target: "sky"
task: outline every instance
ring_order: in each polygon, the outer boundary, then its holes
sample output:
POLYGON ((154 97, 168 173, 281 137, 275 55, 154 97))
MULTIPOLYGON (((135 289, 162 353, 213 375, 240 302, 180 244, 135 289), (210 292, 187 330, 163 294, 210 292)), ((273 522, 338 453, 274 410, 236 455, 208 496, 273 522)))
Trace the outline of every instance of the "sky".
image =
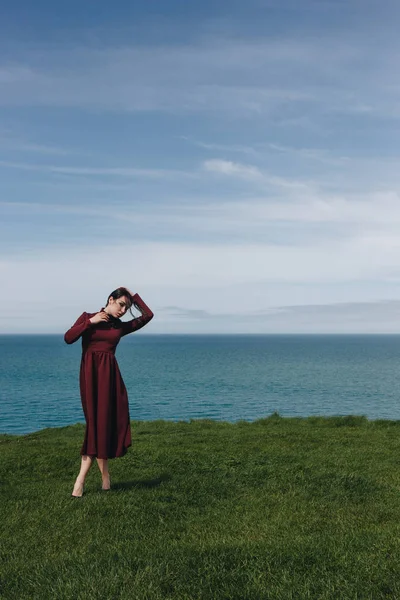
POLYGON ((142 333, 400 333, 400 39, 398 35, 400 3, 393 0, 227 0, 194 2, 73 0, 66 3, 17 1, 0 6, 0 333, 62 333, 85 311, 94 313, 104 306, 109 293, 121 284, 140 294, 156 316, 142 333))

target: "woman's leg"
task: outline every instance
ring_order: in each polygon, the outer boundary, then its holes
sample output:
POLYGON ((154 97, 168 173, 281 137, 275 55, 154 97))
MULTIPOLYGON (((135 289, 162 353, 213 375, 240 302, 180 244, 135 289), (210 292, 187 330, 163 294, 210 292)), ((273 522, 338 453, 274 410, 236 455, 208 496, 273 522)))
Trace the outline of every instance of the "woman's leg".
POLYGON ((108 467, 108 459, 103 459, 97 458, 97 463, 102 476, 102 489, 105 490, 109 490, 110 488, 110 479, 108 467))
POLYGON ((86 476, 91 466, 92 462, 92 457, 87 455, 83 455, 81 461, 81 466, 79 474, 76 480, 72 494, 72 496, 77 497, 81 497, 83 494, 83 489, 86 476))

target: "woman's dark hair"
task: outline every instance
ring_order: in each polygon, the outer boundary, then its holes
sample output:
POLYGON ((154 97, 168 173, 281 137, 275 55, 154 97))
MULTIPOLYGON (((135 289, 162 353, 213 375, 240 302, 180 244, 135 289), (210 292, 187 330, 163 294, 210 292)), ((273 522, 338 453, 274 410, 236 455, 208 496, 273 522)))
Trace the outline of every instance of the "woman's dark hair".
POLYGON ((111 298, 112 296, 114 300, 116 300, 124 296, 127 298, 130 303, 128 307, 130 312, 133 317, 135 316, 132 312, 131 308, 133 303, 133 301, 132 297, 130 293, 127 289, 123 287, 119 287, 108 295, 106 306, 108 305, 110 296, 111 298))

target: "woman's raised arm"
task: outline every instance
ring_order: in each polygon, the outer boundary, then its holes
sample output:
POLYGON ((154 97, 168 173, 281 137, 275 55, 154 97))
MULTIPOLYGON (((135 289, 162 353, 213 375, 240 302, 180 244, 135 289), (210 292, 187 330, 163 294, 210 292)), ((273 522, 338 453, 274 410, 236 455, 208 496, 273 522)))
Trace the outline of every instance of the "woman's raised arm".
POLYGON ((140 329, 144 326, 153 318, 154 314, 151 309, 147 306, 138 293, 132 295, 132 302, 136 309, 137 309, 142 313, 140 317, 135 318, 129 321, 122 323, 122 327, 123 331, 122 335, 128 334, 140 329))

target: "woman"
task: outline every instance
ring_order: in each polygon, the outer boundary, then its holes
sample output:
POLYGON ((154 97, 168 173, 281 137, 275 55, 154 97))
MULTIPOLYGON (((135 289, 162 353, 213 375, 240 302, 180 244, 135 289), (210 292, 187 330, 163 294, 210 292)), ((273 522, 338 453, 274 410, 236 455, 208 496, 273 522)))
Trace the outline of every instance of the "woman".
POLYGON ((105 308, 96 313, 83 313, 76 322, 65 334, 64 339, 67 344, 72 344, 82 336, 82 358, 80 370, 80 389, 83 410, 86 422, 86 430, 81 453, 81 467, 71 495, 78 498, 82 496, 86 476, 95 456, 102 476, 102 490, 110 490, 110 480, 108 468, 108 459, 123 456, 131 444, 130 418, 127 392, 115 357, 115 349, 122 337, 143 327, 154 317, 153 313, 143 301, 138 294, 132 294, 126 287, 119 287, 110 294, 105 308), (125 322, 119 319, 131 308, 132 304, 141 312, 141 316, 125 322))

